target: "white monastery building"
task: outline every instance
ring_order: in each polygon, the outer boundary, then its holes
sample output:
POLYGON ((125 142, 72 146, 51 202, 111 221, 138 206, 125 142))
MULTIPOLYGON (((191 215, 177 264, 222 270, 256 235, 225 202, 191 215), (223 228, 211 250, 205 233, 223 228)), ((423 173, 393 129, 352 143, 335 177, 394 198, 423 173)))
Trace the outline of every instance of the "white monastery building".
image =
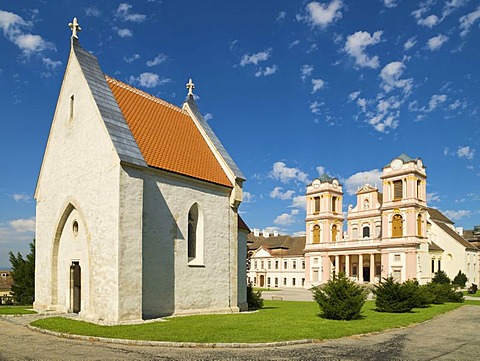
POLYGON ((175 314, 223 312, 236 312, 246 309, 246 248, 248 229, 238 215, 238 208, 242 200, 242 185, 245 178, 201 114, 194 99, 192 82, 187 83, 188 97, 180 108, 103 74, 95 56, 81 47, 77 34, 80 29, 75 18, 72 27, 71 49, 35 191, 36 207, 36 244, 35 311, 75 312, 88 319, 114 323, 139 320, 175 314))
MULTIPOLYGON (((460 271, 466 274, 469 284, 480 282, 479 261, 480 250, 463 237, 461 229, 456 229, 453 222, 437 210, 427 206, 426 169, 420 158, 414 159, 403 153, 383 168, 382 181, 382 192, 376 187, 366 184, 357 191, 357 203, 354 207, 349 206, 346 215, 346 231, 344 232, 344 214, 342 210, 342 186, 337 179, 324 174, 307 186, 306 197, 307 206, 305 246, 302 259, 297 249, 295 257, 305 264, 302 284, 287 283, 287 287, 304 287, 309 288, 325 282, 335 273, 342 272, 352 279, 360 283, 375 283, 391 275, 400 282, 410 279, 415 279, 424 284, 430 281, 436 271, 443 269, 452 280, 460 271)), ((274 276, 268 265, 278 256, 274 253, 277 246, 273 237, 262 243, 261 238, 248 236, 256 241, 249 246, 252 256, 250 262, 249 281, 258 286, 277 287, 272 280, 274 276), (259 270, 257 260, 262 262, 259 270)))

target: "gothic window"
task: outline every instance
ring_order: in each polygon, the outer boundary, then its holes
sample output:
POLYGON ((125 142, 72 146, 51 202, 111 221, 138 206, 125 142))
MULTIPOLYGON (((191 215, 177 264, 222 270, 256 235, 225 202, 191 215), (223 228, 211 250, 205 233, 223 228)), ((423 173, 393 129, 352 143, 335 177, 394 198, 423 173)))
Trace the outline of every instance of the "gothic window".
POLYGON ((370 236, 370 227, 366 226, 364 226, 362 232, 363 234, 363 238, 369 238, 370 236))
POLYGON ((422 235, 422 218, 420 214, 417 217, 417 236, 421 237, 422 235))
POLYGON ((188 262, 195 264, 203 264, 203 218, 197 204, 193 204, 188 213, 188 230, 187 235, 188 251, 188 262))
POLYGON ((392 200, 399 200, 403 198, 403 181, 401 180, 397 180, 393 182, 394 192, 394 199, 392 200))
POLYGON ((421 181, 419 180, 417 180, 417 199, 421 199, 421 181))
POLYGON ((392 218, 392 237, 394 238, 398 238, 403 236, 403 217, 399 214, 394 214, 392 218))
POLYGON ((320 227, 317 223, 313 228, 313 243, 319 243, 320 241, 320 227))
POLYGON ((336 241, 338 229, 337 230, 337 225, 333 225, 332 228, 332 240, 330 241, 334 242, 336 241))

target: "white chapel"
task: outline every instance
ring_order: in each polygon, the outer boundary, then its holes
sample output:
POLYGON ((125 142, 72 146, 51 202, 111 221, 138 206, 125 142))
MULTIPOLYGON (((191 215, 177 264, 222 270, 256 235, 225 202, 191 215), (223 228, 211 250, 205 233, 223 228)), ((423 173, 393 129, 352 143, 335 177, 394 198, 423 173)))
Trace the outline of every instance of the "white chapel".
POLYGON ((178 107, 104 74, 95 56, 82 48, 78 39, 79 26, 75 18, 72 24, 71 49, 52 123, 35 193, 36 204, 36 246, 35 311, 75 312, 87 319, 114 323, 154 318, 166 315, 221 312, 236 312, 246 309, 246 236, 249 230, 238 215, 238 208, 242 200, 242 186, 245 178, 201 114, 194 99, 192 80, 187 84, 188 94, 182 107, 178 107))

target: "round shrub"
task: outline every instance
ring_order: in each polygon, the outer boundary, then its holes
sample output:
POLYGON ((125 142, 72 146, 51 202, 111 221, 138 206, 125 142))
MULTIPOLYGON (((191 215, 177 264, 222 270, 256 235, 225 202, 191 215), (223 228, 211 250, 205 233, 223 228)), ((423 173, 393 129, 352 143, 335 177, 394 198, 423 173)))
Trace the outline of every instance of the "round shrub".
POLYGON ((459 270, 458 274, 455 277, 452 283, 456 285, 459 285, 459 287, 464 288, 466 283, 468 280, 467 276, 459 270))
POLYGON ((367 297, 367 292, 365 288, 348 279, 342 272, 338 276, 335 275, 325 284, 320 287, 316 287, 312 288, 313 295, 315 300, 319 305, 324 317, 328 319, 341 320, 349 320, 358 319, 361 315, 361 311, 367 297))
POLYGON ((451 284, 451 280, 450 279, 444 271, 440 270, 441 271, 437 271, 432 279, 431 283, 444 284, 451 284))
POLYGON ((414 307, 418 307, 422 302, 418 299, 419 287, 417 282, 413 281, 408 281, 402 284, 398 282, 391 276, 384 279, 384 281, 375 286, 375 290, 373 291, 376 297, 375 301, 376 305, 376 310, 380 312, 401 313, 410 312, 414 307))

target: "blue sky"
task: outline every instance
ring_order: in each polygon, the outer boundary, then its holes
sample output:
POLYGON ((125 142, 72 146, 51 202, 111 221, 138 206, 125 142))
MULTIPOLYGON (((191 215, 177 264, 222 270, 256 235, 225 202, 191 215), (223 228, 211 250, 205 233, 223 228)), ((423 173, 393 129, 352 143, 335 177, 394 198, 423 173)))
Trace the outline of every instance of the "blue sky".
POLYGON ((469 0, 427 1, 386 0, 350 1, 146 1, 66 1, 58 2, 29 0, 0 2, 0 119, 0 266, 8 266, 8 250, 28 252, 28 243, 34 236, 35 202, 32 198, 69 51, 71 33, 67 25, 76 16, 82 28, 79 36, 82 46, 96 55, 104 72, 180 106, 186 94, 185 83, 192 77, 200 109, 248 179, 241 214, 251 228, 274 228, 282 233, 297 234, 304 230, 304 193, 306 184, 323 172, 339 178, 344 187, 344 208, 355 202, 354 191, 365 181, 375 185, 383 166, 402 153, 422 158, 427 168, 429 205, 440 209, 460 226, 468 229, 480 224, 480 90, 480 2, 469 0))

